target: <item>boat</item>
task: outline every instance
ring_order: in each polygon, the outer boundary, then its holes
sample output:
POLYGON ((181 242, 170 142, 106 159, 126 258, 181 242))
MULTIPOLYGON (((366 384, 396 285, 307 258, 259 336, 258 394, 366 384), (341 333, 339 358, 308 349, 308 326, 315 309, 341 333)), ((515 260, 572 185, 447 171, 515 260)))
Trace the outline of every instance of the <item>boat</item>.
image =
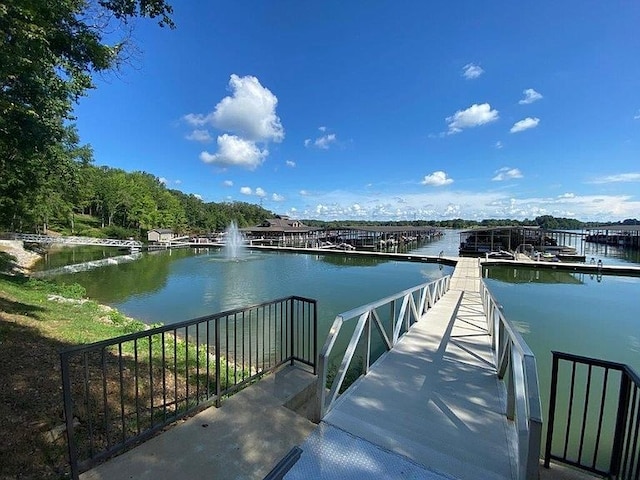
POLYGON ((486 256, 487 259, 502 259, 513 260, 515 259, 515 255, 510 252, 503 250, 498 250, 500 251, 495 251, 487 253, 486 256))
MULTIPOLYGON (((553 245, 549 246, 545 245, 536 250, 542 255, 543 259, 553 257, 559 261, 569 261, 584 262, 586 258, 585 256, 578 253, 576 248, 564 245, 553 245)), ((550 261, 556 261, 555 259, 550 261)))

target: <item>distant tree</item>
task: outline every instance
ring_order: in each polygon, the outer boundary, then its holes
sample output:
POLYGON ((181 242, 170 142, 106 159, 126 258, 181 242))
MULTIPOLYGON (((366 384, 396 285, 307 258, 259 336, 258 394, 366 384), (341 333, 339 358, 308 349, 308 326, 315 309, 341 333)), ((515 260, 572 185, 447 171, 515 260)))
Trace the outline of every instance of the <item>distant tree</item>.
POLYGON ((130 20, 136 17, 158 18, 160 24, 172 27, 171 7, 163 0, 4 0, 0 5, 0 223, 15 227, 27 216, 33 214, 34 204, 45 195, 53 173, 72 175, 77 167, 74 154, 79 139, 69 129, 73 106, 80 96, 93 87, 91 74, 114 68, 126 57, 130 34, 130 20), (113 39, 116 31, 123 32, 114 43, 107 43, 106 38, 113 39))

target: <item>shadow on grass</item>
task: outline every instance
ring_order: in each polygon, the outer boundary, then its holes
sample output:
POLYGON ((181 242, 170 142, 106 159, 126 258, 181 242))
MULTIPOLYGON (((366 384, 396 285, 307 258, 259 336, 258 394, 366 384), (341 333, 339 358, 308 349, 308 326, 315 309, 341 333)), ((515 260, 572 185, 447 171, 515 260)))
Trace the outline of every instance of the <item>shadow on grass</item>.
MULTIPOLYGON (((276 356, 275 342, 288 327, 262 320, 272 331, 253 329, 254 340, 268 340, 259 360, 257 343, 251 344, 252 329, 245 330, 243 322, 240 335, 235 339, 235 326, 223 336, 227 345, 215 352, 215 328, 205 320, 203 325, 193 324, 123 337, 62 353, 68 371, 74 434, 80 468, 84 469, 125 447, 131 447, 145 436, 156 433, 188 411, 203 408, 217 397, 222 398, 255 380, 260 373, 284 358, 284 350, 276 356)), ((61 352, 75 345, 48 336, 39 326, 50 319, 47 308, 38 305, 42 297, 36 294, 32 305, 28 290, 47 293, 46 285, 21 277, 2 276, 5 291, 0 292, 0 452, 1 478, 29 478, 56 479, 68 476, 70 471, 66 442, 62 384, 61 352), (11 284, 25 284, 24 295, 16 302, 11 284)), ((54 322, 73 322, 68 318, 52 318, 54 322)), ((258 322, 257 313, 253 321, 258 322)))
POLYGON ((41 307, 27 304, 21 302, 9 300, 5 298, 0 298, 0 311, 8 314, 15 315, 21 315, 29 317, 38 320, 39 318, 38 312, 43 312, 45 309, 41 307))
POLYGON ((0 251, 0 272, 11 272, 19 268, 17 262, 16 257, 6 252, 0 251))
MULTIPOLYGON (((48 433, 63 423, 63 416, 59 360, 59 350, 67 345, 41 335, 37 328, 25 325, 7 315, 6 307, 7 301, 1 303, 0 322, 0 462, 3 478, 28 478, 59 479, 69 472, 66 454, 66 443, 63 435, 52 436, 48 433)), ((25 310, 22 305, 8 305, 15 310, 25 310)))

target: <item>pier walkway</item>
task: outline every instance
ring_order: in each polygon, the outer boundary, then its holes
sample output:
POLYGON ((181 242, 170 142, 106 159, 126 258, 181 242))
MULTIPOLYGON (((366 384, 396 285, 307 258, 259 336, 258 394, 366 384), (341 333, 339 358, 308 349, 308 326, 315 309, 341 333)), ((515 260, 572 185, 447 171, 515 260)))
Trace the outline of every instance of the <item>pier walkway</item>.
POLYGON ((128 240, 103 238, 76 236, 54 236, 35 234, 29 234, 13 233, 8 235, 8 238, 12 240, 19 240, 30 243, 36 243, 48 245, 54 244, 73 245, 83 245, 113 247, 126 248, 138 250, 142 248, 143 243, 132 239, 128 240))
POLYGON ((506 418, 506 392, 497 376, 480 291, 480 272, 477 258, 460 258, 453 275, 448 292, 415 323, 407 334, 360 379, 338 399, 319 425, 291 420, 281 410, 268 410, 265 398, 249 393, 254 389, 265 390, 260 386, 268 377, 232 397, 217 409, 211 408, 131 450, 82 475, 83 480, 140 478, 145 479, 230 478, 261 479, 291 447, 298 446, 303 450, 300 458, 283 477, 288 480, 331 479, 472 479, 502 480, 518 478, 515 425, 506 418), (283 438, 272 444, 274 433, 283 438), (251 403, 254 396, 260 404, 251 403))
POLYGON ((506 401, 503 388, 498 380, 480 294, 480 277, 477 259, 461 258, 455 270, 448 293, 436 303, 390 352, 371 368, 368 374, 346 392, 302 446, 302 456, 285 478, 289 480, 353 478, 506 479, 517 478, 515 430, 505 416, 506 401))

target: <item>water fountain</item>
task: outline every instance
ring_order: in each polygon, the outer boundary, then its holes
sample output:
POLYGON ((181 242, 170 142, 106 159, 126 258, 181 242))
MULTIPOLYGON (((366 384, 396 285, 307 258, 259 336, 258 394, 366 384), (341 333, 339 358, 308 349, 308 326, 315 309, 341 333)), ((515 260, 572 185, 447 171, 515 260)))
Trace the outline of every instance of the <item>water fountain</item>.
POLYGON ((225 241, 225 246, 224 250, 226 259, 231 260, 239 260, 243 258, 245 249, 244 240, 239 230, 236 222, 232 221, 226 230, 225 241))

